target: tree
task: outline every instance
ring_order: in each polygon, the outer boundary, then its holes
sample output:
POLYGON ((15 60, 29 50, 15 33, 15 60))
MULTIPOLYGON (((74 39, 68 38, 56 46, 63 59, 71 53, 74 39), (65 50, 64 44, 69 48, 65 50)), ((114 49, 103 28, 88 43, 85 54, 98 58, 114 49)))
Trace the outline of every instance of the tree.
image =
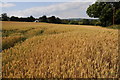
POLYGON ((119 11, 120 7, 120 5, 119 7, 120 2, 96 2, 96 3, 89 6, 87 10, 87 13, 90 17, 99 18, 102 26, 107 26, 115 24, 120 24, 120 22, 117 21, 120 21, 120 18, 119 17, 120 15, 117 15, 120 13, 119 11))
POLYGON ((56 23, 60 24, 61 23, 62 23, 61 19, 57 17, 56 19, 56 23))
POLYGON ((120 24, 120 9, 117 10, 115 16, 116 14, 116 19, 115 20, 116 24, 120 24))
POLYGON ((0 21, 2 21, 2 16, 0 14, 0 21))
POLYGON ((7 13, 3 13, 2 15, 1 13, 1 17, 2 21, 9 21, 9 16, 8 18, 7 13))
POLYGON ((48 22, 51 23, 56 23, 56 19, 55 16, 52 16, 48 18, 48 22))
POLYGON ((19 21, 19 18, 14 16, 11 16, 10 21, 19 21))
POLYGON ((32 16, 28 17, 27 18, 27 22, 31 22, 35 21, 35 18, 32 16))
POLYGON ((41 17, 39 19, 40 22, 48 22, 46 15, 45 15, 41 17))

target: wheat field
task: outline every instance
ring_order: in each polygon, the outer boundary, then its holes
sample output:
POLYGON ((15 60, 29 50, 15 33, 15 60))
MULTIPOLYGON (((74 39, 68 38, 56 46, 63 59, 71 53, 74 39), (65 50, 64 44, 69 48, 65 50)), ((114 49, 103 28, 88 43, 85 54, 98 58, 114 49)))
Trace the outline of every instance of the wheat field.
POLYGON ((117 78, 119 74, 118 73, 118 66, 119 68, 118 61, 118 30, 112 29, 103 28, 98 26, 78 25, 53 24, 46 23, 22 22, 2 22, 2 47, 3 49, 1 53, 2 53, 2 77, 5 78, 117 78))

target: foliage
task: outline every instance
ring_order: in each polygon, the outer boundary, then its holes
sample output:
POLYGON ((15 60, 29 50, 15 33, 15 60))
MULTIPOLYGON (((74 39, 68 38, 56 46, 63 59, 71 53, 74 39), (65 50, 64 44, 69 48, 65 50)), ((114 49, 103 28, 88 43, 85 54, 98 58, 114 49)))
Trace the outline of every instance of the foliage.
MULTIPOLYGON (((35 21, 35 18, 32 16, 25 18, 20 17, 22 18, 18 18, 17 22, 18 21, 27 22, 31 22, 35 21)), ((14 19, 14 21, 15 21, 15 20, 14 19)))
POLYGON ((61 23, 61 19, 57 17, 57 18, 54 16, 52 16, 48 18, 48 23, 59 23, 57 24, 61 23))
POLYGON ((2 21, 9 21, 9 16, 8 18, 7 13, 3 13, 2 15, 1 13, 1 17, 2 21))
POLYGON ((27 21, 30 22, 34 22, 35 20, 36 19, 32 16, 28 17, 27 16, 27 21))
POLYGON ((120 24, 120 10, 119 8, 116 12, 116 20, 115 20, 117 24, 120 24))
MULTIPOLYGON (((14 21, 25 22, 35 22, 33 21, 38 20, 40 22, 52 23, 59 24, 69 24, 82 25, 100 25, 100 24, 96 22, 99 22, 94 20, 88 19, 81 19, 80 21, 78 20, 73 20, 65 19, 61 19, 58 17, 53 16, 49 17, 48 17, 45 15, 41 16, 43 17, 39 17, 39 19, 37 19, 32 16, 25 18, 26 17, 22 17, 18 18, 20 17, 11 16, 9 19, 10 21, 14 21)), ((7 15, 5 12, 6 16, 7 16, 7 15)), ((119 13, 119 12, 118 11, 118 13, 119 13)))
POLYGON ((108 26, 113 24, 113 22, 116 24, 120 24, 119 20, 120 22, 120 14, 119 16, 120 10, 120 5, 119 7, 120 2, 97 2, 89 6, 87 10, 87 13, 90 17, 99 18, 101 22, 102 27, 103 26, 108 26), (115 20, 113 18, 114 16, 115 20))
POLYGON ((62 22, 62 20, 61 19, 57 17, 56 19, 56 23, 61 24, 62 22))
POLYGON ((5 13, 1 14, 2 18, 1 16, 2 21, 18 21, 27 22, 31 22, 35 21, 35 18, 32 16, 26 18, 22 18, 21 16, 21 18, 13 16, 9 17, 8 18, 7 13, 5 13))
POLYGON ((40 22, 48 22, 47 17, 45 15, 41 17, 39 19, 40 22))
POLYGON ((14 16, 11 16, 10 21, 19 21, 19 18, 14 16))

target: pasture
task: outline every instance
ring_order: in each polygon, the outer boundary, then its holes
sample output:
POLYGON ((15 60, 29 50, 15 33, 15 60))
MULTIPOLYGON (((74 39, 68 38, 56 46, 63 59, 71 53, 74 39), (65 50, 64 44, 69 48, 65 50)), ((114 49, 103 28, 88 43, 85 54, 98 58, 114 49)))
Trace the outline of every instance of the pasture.
POLYGON ((22 22, 1 22, 0 23, 2 23, 2 31, 0 34, 2 33, 2 64, 2 70, 3 78, 117 78, 118 76, 118 30, 112 29, 103 28, 98 26, 78 25, 53 24, 47 23, 22 22))

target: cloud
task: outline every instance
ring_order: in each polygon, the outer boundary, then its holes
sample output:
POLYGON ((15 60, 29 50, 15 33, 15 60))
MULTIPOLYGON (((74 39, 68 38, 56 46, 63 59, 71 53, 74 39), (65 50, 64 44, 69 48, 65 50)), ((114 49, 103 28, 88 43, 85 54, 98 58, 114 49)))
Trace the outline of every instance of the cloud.
POLYGON ((97 0, 95 0, 2 0, 2 2, 93 2, 97 0))
POLYGON ((5 8, 16 6, 15 4, 9 3, 2 3, 0 6, 0 7, 5 8))
POLYGON ((87 7, 92 3, 90 2, 68 2, 66 3, 61 3, 48 6, 40 7, 35 7, 23 10, 9 12, 8 14, 11 16, 14 15, 12 16, 17 16, 22 17, 23 15, 23 17, 32 15, 36 17, 38 17, 44 15, 50 16, 54 15, 59 17, 62 18, 68 18, 72 17, 70 18, 77 17, 89 17, 86 15, 86 11, 87 7))

